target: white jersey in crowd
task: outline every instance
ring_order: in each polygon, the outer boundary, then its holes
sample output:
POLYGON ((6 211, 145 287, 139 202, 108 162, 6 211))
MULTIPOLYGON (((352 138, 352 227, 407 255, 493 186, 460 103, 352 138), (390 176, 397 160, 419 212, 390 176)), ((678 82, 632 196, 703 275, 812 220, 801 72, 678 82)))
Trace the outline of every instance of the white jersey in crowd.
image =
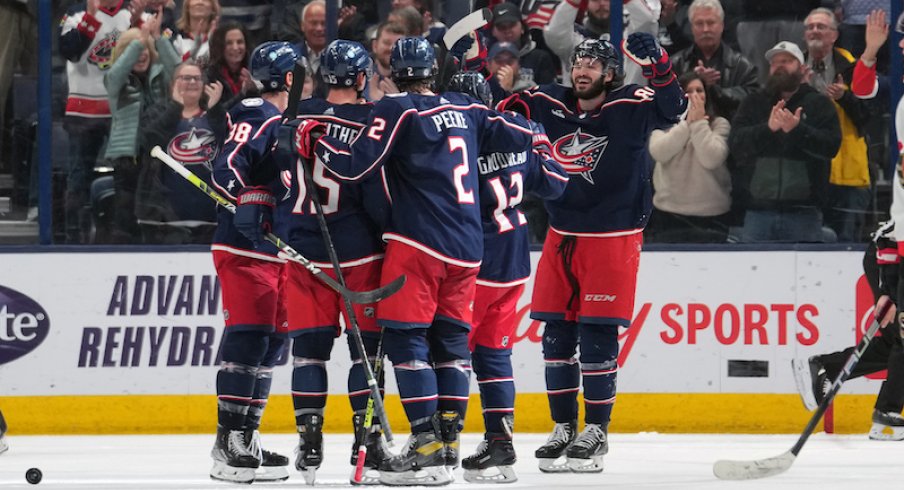
MULTIPOLYGON (((901 177, 902 166, 901 165, 901 155, 904 148, 904 97, 898 103, 895 115, 895 122, 897 141, 898 160, 895 167, 895 172, 893 173, 892 198, 890 213, 892 220, 897 223, 904 223, 904 189, 901 177)), ((899 242, 903 239, 895 237, 899 242)), ((898 234, 902 233, 902 230, 895 233, 898 234)))

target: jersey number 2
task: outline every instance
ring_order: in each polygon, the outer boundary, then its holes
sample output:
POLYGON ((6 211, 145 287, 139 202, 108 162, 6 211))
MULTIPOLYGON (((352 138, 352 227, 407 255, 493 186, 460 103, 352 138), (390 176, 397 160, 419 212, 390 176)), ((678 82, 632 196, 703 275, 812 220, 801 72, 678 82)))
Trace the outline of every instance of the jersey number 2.
POLYGON ((471 204, 475 203, 474 191, 466 189, 464 180, 469 171, 469 164, 467 156, 467 145, 462 137, 449 137, 448 141, 450 149, 450 153, 454 153, 460 149, 462 158, 461 163, 455 166, 453 173, 453 178, 459 203, 471 204))

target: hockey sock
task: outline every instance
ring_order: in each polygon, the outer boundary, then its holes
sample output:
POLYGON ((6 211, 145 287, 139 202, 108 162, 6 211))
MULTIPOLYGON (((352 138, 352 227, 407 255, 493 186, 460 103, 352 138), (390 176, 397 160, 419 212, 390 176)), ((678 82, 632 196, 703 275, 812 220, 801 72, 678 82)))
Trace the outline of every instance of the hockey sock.
POLYGON ((335 336, 335 329, 328 329, 305 332, 294 338, 292 350, 293 358, 293 369, 291 386, 293 404, 297 427, 300 431, 304 424, 304 416, 311 414, 322 414, 326 403, 328 388, 328 381, 325 363, 329 360, 335 336))
POLYGON ((393 365, 401 400, 411 427, 411 433, 433 431, 432 418, 437 409, 437 379, 432 364, 428 362, 429 354, 426 329, 405 329, 385 328, 384 333, 384 348, 393 365))
MULTIPOLYGON (((348 338, 349 350, 353 364, 349 372, 347 384, 350 404, 354 413, 362 413, 365 411, 370 392, 364 372, 364 369, 353 338, 349 334, 348 338)), ((374 367, 376 352, 380 334, 375 332, 362 332, 362 340, 364 344, 368 359, 373 369, 374 367)), ((381 395, 383 392, 383 376, 375 372, 380 387, 381 395)))
MULTIPOLYGON (((900 340, 896 340, 888 356, 887 364, 888 368, 886 380, 882 384, 874 407, 881 412, 895 412, 900 413, 904 404, 904 351, 902 348, 900 340)), ((892 332, 887 335, 894 335, 892 332)))
POLYGON ((439 411, 453 411, 459 414, 463 423, 466 413, 469 396, 469 388, 471 369, 470 352, 468 348, 468 328, 443 320, 436 320, 429 330, 428 335, 432 357, 436 374, 439 399, 437 407, 439 411))
POLYGON ((583 379, 585 414, 585 423, 608 425, 616 395, 616 390, 618 346, 618 326, 612 325, 580 324, 581 373, 583 379))
POLYGON ((515 389, 511 359, 511 349, 494 349, 478 345, 472 354, 473 369, 476 375, 480 393, 486 432, 501 433, 505 432, 503 417, 514 413, 515 389))
POLYGON ((246 418, 252 398, 259 365, 267 349, 268 343, 267 333, 259 331, 227 331, 222 348, 222 361, 216 382, 218 398, 218 425, 230 430, 238 430, 244 428, 246 418))
POLYGON ((273 333, 268 337, 268 348, 266 353, 257 372, 254 389, 245 424, 248 429, 257 430, 260 426, 262 415, 267 403, 272 383, 272 376, 273 368, 283 354, 288 343, 287 336, 273 333))
POLYGON ((545 375, 548 399, 553 420, 558 423, 566 423, 577 419, 578 413, 577 397, 580 387, 580 365, 575 357, 578 341, 578 326, 576 322, 553 320, 546 323, 542 342, 545 365, 545 375))

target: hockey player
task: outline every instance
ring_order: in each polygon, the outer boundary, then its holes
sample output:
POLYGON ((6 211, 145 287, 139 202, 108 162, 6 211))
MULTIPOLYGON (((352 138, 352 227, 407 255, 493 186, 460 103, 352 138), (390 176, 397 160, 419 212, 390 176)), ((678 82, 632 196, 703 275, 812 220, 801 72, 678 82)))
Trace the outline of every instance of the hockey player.
POLYGON ((276 256, 276 248, 262 240, 262 232, 271 226, 276 193, 284 189, 271 153, 278 139, 280 122, 288 101, 287 89, 292 83, 291 71, 300 55, 290 43, 268 41, 254 50, 250 63, 251 77, 263 85, 262 97, 245 99, 230 111, 231 132, 214 165, 212 180, 217 189, 237 203, 235 216, 225 210, 220 211, 212 251, 222 290, 226 332, 222 345, 222 364, 217 377, 218 409, 218 426, 216 443, 212 452, 214 463, 211 473, 212 478, 241 483, 287 478, 288 458, 261 450, 257 428, 262 410, 269 393, 273 367, 287 344, 285 313, 280 287, 284 272, 284 261, 276 256), (258 466, 268 471, 254 475, 258 466))
MULTIPOLYGON (((850 377, 854 378, 887 369, 887 377, 880 389, 874 408, 869 438, 876 440, 904 440, 904 418, 900 415, 904 402, 904 348, 901 343, 904 332, 904 318, 899 314, 895 322, 895 309, 899 310, 904 300, 903 284, 899 278, 904 271, 901 266, 902 243, 895 231, 895 221, 904 220, 904 188, 901 181, 902 166, 900 157, 892 188, 891 220, 876 231, 864 258, 864 270, 877 302, 874 310, 879 311, 891 300, 894 304, 882 322, 883 330, 870 343, 850 377)), ((885 95, 887 87, 876 71, 877 53, 888 38, 888 27, 884 10, 875 10, 867 17, 864 52, 855 66, 851 90, 858 98, 870 99, 885 95)), ((822 402, 829 387, 854 349, 850 347, 843 351, 811 357, 807 360, 793 360, 792 365, 799 392, 806 407, 812 411, 822 402)), ((904 103, 899 101, 895 115, 899 150, 904 147, 904 103)), ((899 34, 904 34, 904 14, 894 25, 899 34)), ((899 46, 904 50, 904 40, 899 46)))
MULTIPOLYGON (((292 187, 290 191, 291 213, 285 225, 279 224, 288 243, 333 276, 328 247, 334 246, 346 281, 350 288, 359 290, 374 289, 379 286, 383 252, 379 228, 364 209, 387 207, 381 179, 375 178, 362 183, 341 182, 328 174, 318 158, 310 169, 316 189, 307 189, 303 165, 312 165, 301 161, 293 149, 289 159, 279 159, 280 164, 290 163, 292 187), (310 195, 317 191, 332 240, 331 244, 325 244, 310 195)), ((300 438, 295 466, 311 484, 323 458, 322 423, 328 388, 326 366, 336 337, 340 334, 340 312, 349 327, 341 295, 323 284, 300 265, 288 263, 287 306, 294 363, 292 382, 293 401, 300 438)), ((297 117, 323 123, 325 132, 348 144, 362 131, 373 106, 358 103, 370 72, 369 53, 357 42, 336 39, 321 53, 320 74, 328 92, 327 99, 313 98, 299 102, 297 117)), ((348 377, 348 392, 353 411, 356 441, 352 451, 352 465, 356 464, 366 406, 370 392, 355 342, 349 336, 349 347, 354 363, 348 377)), ((380 335, 372 305, 354 304, 354 313, 370 362, 374 362, 380 335)), ((372 433, 368 435, 367 468, 376 469, 383 455, 379 434, 372 433)), ((376 477, 365 474, 365 483, 376 483, 376 477)), ((286 125, 286 130, 295 127, 293 122, 286 125)))
POLYGON ((642 231, 651 213, 651 160, 646 149, 651 130, 674 124, 686 108, 686 99, 677 81, 667 55, 650 34, 633 33, 623 45, 624 53, 641 67, 651 86, 622 85, 623 71, 619 55, 609 41, 588 39, 576 46, 571 57, 571 89, 553 84, 507 98, 501 107, 523 107, 534 120, 544 124, 552 144, 553 156, 571 176, 563 197, 545 204, 550 216, 550 227, 537 270, 530 318, 546 321, 543 342, 548 397, 555 428, 547 443, 535 451, 542 471, 600 472, 608 449, 607 430, 616 390, 619 327, 629 327, 633 312, 642 231), (583 379, 586 427, 577 435, 577 396, 583 379), (564 464, 555 462, 563 455, 568 459, 564 464), (580 359, 574 356, 580 343, 580 359))
MULTIPOLYGON (((551 156, 548 139, 543 129, 536 125, 533 145, 516 152, 481 154, 478 158, 479 178, 479 198, 484 238, 484 253, 477 279, 473 318, 469 344, 474 372, 479 386, 486 433, 475 454, 462 460, 465 481, 479 483, 485 482, 506 483, 518 480, 512 468, 516 460, 512 438, 513 434, 515 391, 511 358, 512 342, 518 322, 516 305, 530 276, 529 240, 526 218, 518 208, 525 193, 531 193, 541 199, 556 199, 564 190, 569 178, 564 170, 551 156)), ((452 77, 448 90, 465 93, 492 107, 490 86, 481 74, 474 72, 460 72, 452 77)))
POLYGON ((380 483, 392 485, 440 485, 452 482, 451 470, 458 462, 458 435, 468 402, 470 363, 468 339, 476 277, 483 251, 481 222, 477 198, 478 174, 477 155, 482 151, 508 151, 530 145, 532 130, 492 111, 465 95, 453 93, 435 95, 432 88, 437 69, 433 46, 422 38, 403 38, 397 41, 391 54, 392 79, 403 93, 384 97, 376 104, 363 133, 348 146, 332 136, 311 137, 324 131, 322 123, 308 120, 301 123, 295 140, 300 154, 307 159, 316 155, 337 179, 355 181, 384 170, 392 200, 390 225, 383 238, 388 241, 381 278, 382 284, 404 273, 408 281, 399 292, 376 305, 378 322, 384 329, 384 348, 393 363, 401 399, 411 426, 411 437, 402 453, 380 467, 380 483))

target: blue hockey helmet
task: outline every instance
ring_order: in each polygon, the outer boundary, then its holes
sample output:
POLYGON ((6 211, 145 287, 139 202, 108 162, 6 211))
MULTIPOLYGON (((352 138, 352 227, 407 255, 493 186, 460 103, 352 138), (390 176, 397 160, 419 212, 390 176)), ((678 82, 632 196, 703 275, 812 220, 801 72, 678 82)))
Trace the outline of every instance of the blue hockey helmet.
POLYGON ((286 74, 292 72, 299 59, 303 58, 297 48, 290 43, 281 41, 268 41, 258 46, 252 53, 250 63, 250 74, 253 79, 262 83, 264 92, 286 90, 286 74))
POLYGON ((625 76, 622 62, 618 51, 608 40, 588 38, 577 45, 574 49, 570 60, 572 65, 578 60, 582 58, 589 58, 600 61, 603 66, 603 70, 612 69, 614 77, 610 85, 619 86, 623 81, 625 76))
POLYGON ((421 37, 405 37, 397 40, 392 49, 390 56, 391 76, 394 81, 404 81, 424 79, 432 77, 436 74, 436 58, 433 46, 430 42, 421 37))
POLYGON ((320 67, 322 79, 326 84, 347 87, 351 87, 355 85, 357 77, 360 73, 368 74, 370 70, 371 60, 368 52, 360 43, 346 40, 334 40, 327 47, 321 55, 321 62, 320 67))
POLYGON ((489 107, 492 107, 492 93, 488 83, 482 74, 475 72, 466 71, 454 74, 451 78, 448 84, 447 90, 450 91, 460 92, 471 96, 479 100, 489 107))

